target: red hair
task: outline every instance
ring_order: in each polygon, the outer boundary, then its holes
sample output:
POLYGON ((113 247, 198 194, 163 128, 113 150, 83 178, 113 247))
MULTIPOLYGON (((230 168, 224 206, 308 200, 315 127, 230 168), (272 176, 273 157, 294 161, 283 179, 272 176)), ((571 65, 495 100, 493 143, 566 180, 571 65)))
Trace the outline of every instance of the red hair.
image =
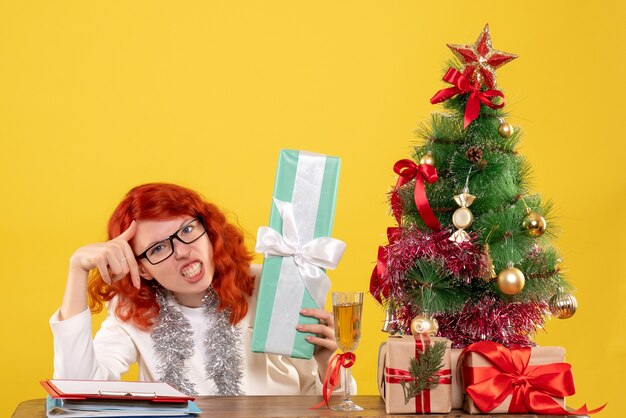
MULTIPOLYGON (((252 295, 254 279, 248 268, 253 256, 244 246, 244 239, 241 230, 228 222, 224 214, 214 205, 205 201, 200 195, 192 190, 174 184, 160 183, 151 183, 138 186, 130 190, 111 215, 108 225, 108 238, 112 239, 118 236, 129 227, 133 220, 165 220, 182 216, 198 216, 202 218, 213 249, 213 260, 215 267, 212 285, 219 298, 218 310, 230 309, 230 324, 236 324, 247 314, 248 306, 245 295, 252 295)), ((131 322, 141 329, 150 330, 159 311, 153 287, 144 278, 139 290, 132 285, 130 274, 109 286, 102 279, 99 273, 95 273, 90 276, 88 289, 89 295, 89 305, 92 312, 100 312, 104 302, 116 297, 115 313, 122 321, 131 322)))

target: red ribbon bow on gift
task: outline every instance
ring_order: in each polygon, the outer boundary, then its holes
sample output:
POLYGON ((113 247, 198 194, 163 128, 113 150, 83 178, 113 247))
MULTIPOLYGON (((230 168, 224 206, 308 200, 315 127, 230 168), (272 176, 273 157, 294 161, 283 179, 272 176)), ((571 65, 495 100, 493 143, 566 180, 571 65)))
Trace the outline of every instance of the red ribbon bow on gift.
MULTIPOLYGON (((323 399, 320 403, 310 408, 315 409, 320 407, 325 404, 330 408, 328 401, 334 390, 340 381, 340 373, 341 367, 348 368, 352 367, 356 359, 355 353, 349 352, 339 354, 339 353, 334 354, 329 363, 324 380, 322 391, 323 399)), ((351 382, 344 382, 345 385, 349 385, 351 382)))
POLYGON ((504 93, 494 89, 481 92, 479 83, 472 84, 469 78, 454 68, 449 68, 443 79, 443 80, 455 86, 440 90, 430 99, 431 104, 436 104, 447 100, 458 94, 469 93, 464 115, 464 128, 466 128, 471 122, 477 118, 480 112, 480 102, 493 109, 498 109, 504 107, 504 93), (495 96, 503 98, 502 103, 498 104, 491 102, 495 96))
POLYGON ((502 403, 508 395, 512 395, 508 413, 527 413, 563 415, 593 414, 602 410, 606 404, 590 412, 585 405, 574 411, 567 411, 556 402, 552 397, 563 397, 573 395, 575 390, 573 377, 570 364, 564 363, 556 363, 541 365, 529 366, 531 349, 527 347, 509 349, 497 343, 488 341, 481 341, 466 347, 462 353, 461 358, 467 353, 472 352, 479 354, 491 363, 495 367, 463 367, 463 377, 465 390, 477 407, 484 412, 489 412, 502 403))
MULTIPOLYGON (((393 368, 385 368, 385 382, 392 384, 400 384, 403 382, 409 383, 415 379, 408 370, 397 369, 393 368)), ((426 389, 420 393, 415 398, 415 413, 430 413, 431 411, 430 389, 426 389)), ((443 369, 434 374, 440 377, 438 383, 441 384, 451 384, 451 369, 443 369)))
POLYGON ((438 178, 437 172, 435 167, 427 164, 416 165, 412 160, 404 159, 394 163, 394 172, 399 176, 391 198, 391 204, 394 215, 399 225, 401 223, 402 207, 402 203, 398 194, 398 189, 411 180, 415 179, 414 199, 417 209, 425 224, 432 230, 438 231, 441 227, 430 206, 426 195, 424 181, 431 183, 437 182, 438 178))
POLYGON ((377 261, 372 273, 370 281, 370 292, 380 304, 382 302, 382 298, 388 298, 389 294, 390 286, 389 278, 387 274, 387 266, 389 245, 393 244, 397 235, 400 231, 400 228, 396 227, 389 227, 387 230, 387 235, 389 244, 384 246, 379 246, 377 261))

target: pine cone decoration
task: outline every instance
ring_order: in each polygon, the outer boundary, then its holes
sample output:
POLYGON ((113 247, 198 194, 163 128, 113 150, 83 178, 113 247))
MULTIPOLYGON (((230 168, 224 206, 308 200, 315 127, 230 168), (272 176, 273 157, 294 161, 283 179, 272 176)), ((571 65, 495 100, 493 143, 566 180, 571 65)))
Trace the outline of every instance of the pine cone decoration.
POLYGON ((471 163, 475 164, 481 162, 483 153, 481 149, 475 146, 472 146, 466 151, 465 156, 467 160, 471 163))

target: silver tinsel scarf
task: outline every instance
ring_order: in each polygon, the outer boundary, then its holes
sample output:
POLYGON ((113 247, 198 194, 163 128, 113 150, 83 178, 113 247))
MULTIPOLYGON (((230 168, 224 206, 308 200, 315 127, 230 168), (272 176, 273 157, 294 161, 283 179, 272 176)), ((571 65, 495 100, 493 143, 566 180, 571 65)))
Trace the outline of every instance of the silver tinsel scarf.
MULTIPOLYGON (((180 391, 191 396, 198 396, 196 386, 187 375, 188 369, 185 365, 185 361, 194 355, 194 342, 192 328, 187 318, 179 311, 172 293, 155 283, 156 300, 159 306, 159 314, 151 335, 154 341, 156 355, 159 361, 158 372, 160 381, 168 383, 180 391)), ((239 349, 240 341, 238 327, 229 324, 229 311, 217 312, 218 299, 213 289, 209 288, 203 300, 205 315, 209 318, 215 318, 213 324, 207 329, 204 344, 207 361, 205 365, 205 377, 214 382, 218 396, 238 396, 244 394, 240 387, 242 376, 242 357, 239 349)))

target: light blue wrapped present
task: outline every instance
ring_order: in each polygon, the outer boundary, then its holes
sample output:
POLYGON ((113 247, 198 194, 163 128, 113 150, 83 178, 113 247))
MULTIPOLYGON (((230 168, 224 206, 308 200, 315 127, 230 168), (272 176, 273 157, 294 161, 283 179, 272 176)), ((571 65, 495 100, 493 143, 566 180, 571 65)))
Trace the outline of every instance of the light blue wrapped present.
POLYGON ((302 308, 323 308, 331 284, 324 270, 336 267, 345 249, 345 243, 330 237, 332 228, 337 191, 340 162, 339 158, 301 151, 281 150, 279 158, 269 225, 259 229, 255 251, 265 254, 261 277, 255 319, 252 344, 252 351, 286 355, 298 358, 311 358, 315 347, 304 339, 308 334, 296 331, 295 325, 317 323, 316 319, 299 315, 302 308))

